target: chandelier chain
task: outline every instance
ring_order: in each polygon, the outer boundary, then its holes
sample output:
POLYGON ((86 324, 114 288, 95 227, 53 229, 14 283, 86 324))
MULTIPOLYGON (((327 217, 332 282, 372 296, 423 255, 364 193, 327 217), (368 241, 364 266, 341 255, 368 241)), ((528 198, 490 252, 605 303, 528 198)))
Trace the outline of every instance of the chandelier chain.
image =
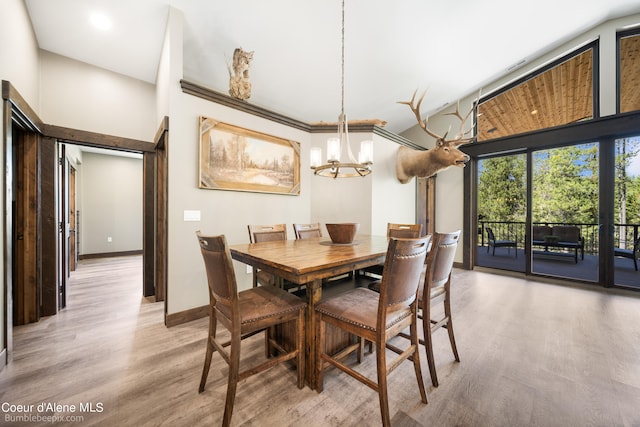
POLYGON ((345 108, 344 110, 345 87, 344 83, 345 81, 345 71, 344 73, 345 65, 345 0, 342 0, 342 13, 341 20, 342 18, 341 37, 341 113, 344 114, 345 108))

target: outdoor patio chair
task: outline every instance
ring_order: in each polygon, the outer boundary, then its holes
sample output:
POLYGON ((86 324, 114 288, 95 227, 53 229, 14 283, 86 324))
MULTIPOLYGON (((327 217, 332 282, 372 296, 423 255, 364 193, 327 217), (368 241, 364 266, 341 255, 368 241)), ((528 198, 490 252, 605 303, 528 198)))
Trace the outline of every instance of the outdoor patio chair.
POLYGON ((487 252, 489 252, 490 248, 493 247, 492 255, 496 256, 495 255, 495 249, 498 247, 507 247, 510 254, 510 248, 513 247, 515 248, 515 256, 517 259, 517 240, 511 240, 507 239, 501 240, 496 239, 495 235, 493 231, 490 227, 486 227, 488 237, 488 241, 487 252))
POLYGON ((638 261, 640 249, 640 236, 635 241, 632 249, 623 249, 618 247, 614 248, 614 256, 622 257, 632 259, 634 263, 635 270, 638 271, 638 261))

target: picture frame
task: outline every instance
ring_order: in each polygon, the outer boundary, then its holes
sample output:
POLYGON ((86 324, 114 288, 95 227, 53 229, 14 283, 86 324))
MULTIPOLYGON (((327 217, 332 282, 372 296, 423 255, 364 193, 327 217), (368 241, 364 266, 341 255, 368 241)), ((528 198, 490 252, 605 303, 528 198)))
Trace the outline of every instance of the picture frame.
POLYGON ((255 192, 294 195, 300 195, 300 143, 282 138, 224 123, 211 118, 200 116, 199 121, 199 188, 208 189, 255 192))

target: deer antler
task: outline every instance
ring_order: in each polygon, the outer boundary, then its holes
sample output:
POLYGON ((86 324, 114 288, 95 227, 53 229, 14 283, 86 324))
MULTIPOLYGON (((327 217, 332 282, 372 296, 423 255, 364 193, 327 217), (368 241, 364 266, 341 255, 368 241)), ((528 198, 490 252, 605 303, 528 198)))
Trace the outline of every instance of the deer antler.
POLYGON ((425 95, 426 95, 426 89, 422 94, 414 106, 415 99, 417 92, 416 88, 410 101, 398 101, 399 105, 400 104, 408 105, 415 115, 420 126, 425 132, 434 138, 444 141, 448 133, 448 132, 443 136, 441 136, 432 131, 428 129, 428 115, 424 120, 421 118, 420 107, 425 95))
POLYGON ((463 117, 460 112, 460 102, 458 99, 455 112, 445 113, 445 115, 451 115, 455 116, 459 118, 461 122, 459 130, 454 139, 456 145, 460 145, 468 143, 476 139, 473 137, 463 138, 473 132, 474 125, 473 122, 469 129, 465 131, 464 129, 464 125, 469 117, 470 117, 474 110, 472 107, 467 114, 463 117))
POLYGON ((420 113, 420 107, 426 93, 426 89, 422 94, 416 104, 415 99, 417 92, 417 88, 410 101, 400 101, 397 103, 408 105, 416 117, 420 126, 425 132, 443 143, 454 143, 456 146, 465 144, 473 141, 476 137, 465 137, 474 131, 473 123, 469 130, 464 131, 464 125, 473 112, 473 108, 463 117, 460 111, 460 103, 458 99, 455 112, 445 113, 447 115, 453 115, 459 118, 461 122, 459 130, 454 139, 448 140, 446 138, 450 131, 450 129, 442 136, 428 129, 428 116, 423 120, 420 113))

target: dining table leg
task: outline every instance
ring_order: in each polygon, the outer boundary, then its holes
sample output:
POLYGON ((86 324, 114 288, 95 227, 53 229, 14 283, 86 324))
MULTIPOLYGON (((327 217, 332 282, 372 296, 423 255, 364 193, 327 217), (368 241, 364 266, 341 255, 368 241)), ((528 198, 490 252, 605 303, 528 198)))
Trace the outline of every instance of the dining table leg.
POLYGON ((315 320, 315 307, 322 297, 322 280, 318 279, 311 282, 306 285, 306 294, 307 310, 305 330, 306 341, 305 350, 305 359, 306 363, 305 370, 305 375, 310 388, 316 390, 316 371, 315 366, 316 362, 315 357, 316 353, 315 320))

